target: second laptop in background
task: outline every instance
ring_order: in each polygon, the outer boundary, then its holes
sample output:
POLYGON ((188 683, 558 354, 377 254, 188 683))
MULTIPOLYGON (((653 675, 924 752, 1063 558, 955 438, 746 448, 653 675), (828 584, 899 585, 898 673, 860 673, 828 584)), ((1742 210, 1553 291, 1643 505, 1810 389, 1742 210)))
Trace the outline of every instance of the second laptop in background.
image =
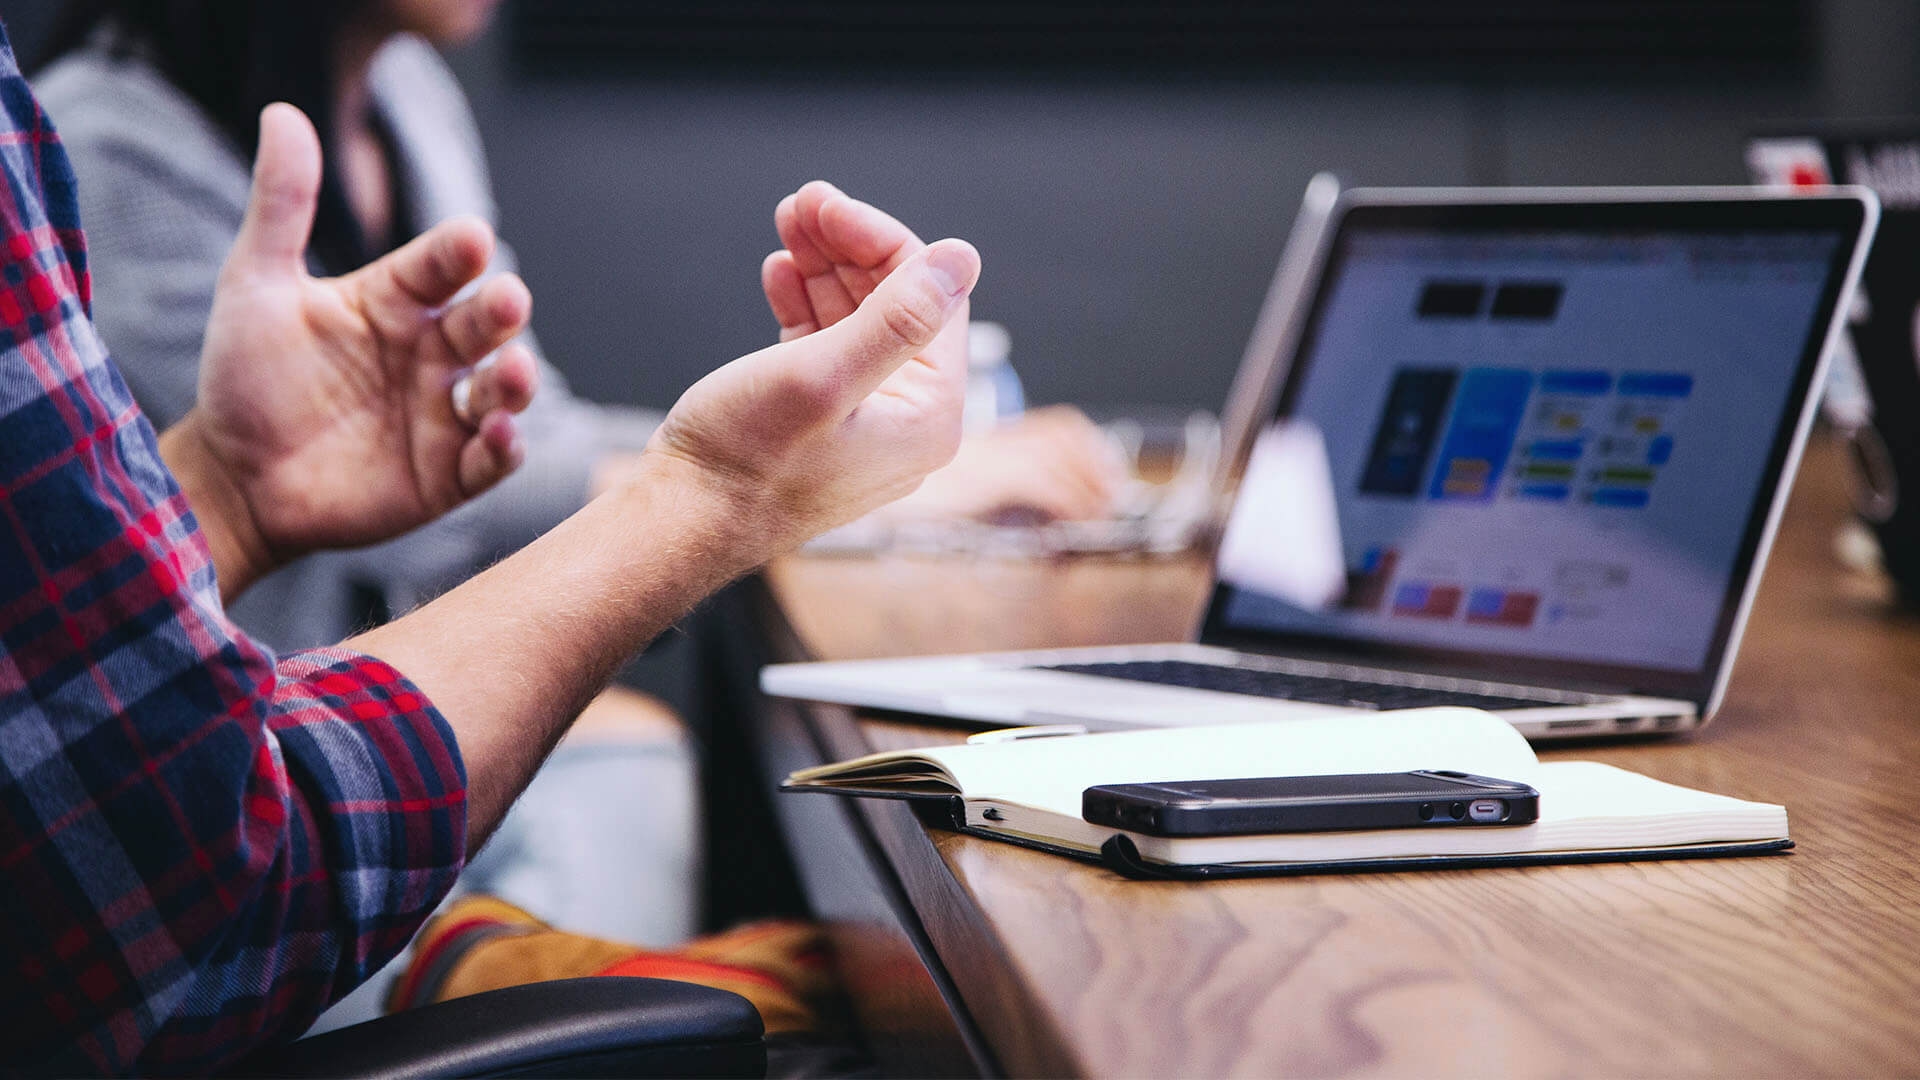
POLYGON ((1920 608, 1920 118, 1903 121, 1782 127, 1748 142, 1748 169, 1757 184, 1809 191, 1837 182, 1871 187, 1882 200, 1883 214, 1849 320, 1851 349, 1837 349, 1828 392, 1828 415, 1844 431, 1854 451, 1856 508, 1878 537, 1883 562, 1910 607, 1920 608))

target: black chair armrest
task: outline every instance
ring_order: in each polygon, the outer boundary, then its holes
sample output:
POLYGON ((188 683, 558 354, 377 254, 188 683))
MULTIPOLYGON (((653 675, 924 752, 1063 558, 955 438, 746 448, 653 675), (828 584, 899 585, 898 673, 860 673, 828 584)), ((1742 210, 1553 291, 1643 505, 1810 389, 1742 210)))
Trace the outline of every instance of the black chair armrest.
POLYGON ((246 1060, 237 1076, 346 1077, 406 1080, 447 1077, 761 1077, 766 1066, 762 1021, 751 1003, 736 994, 704 986, 647 978, 596 977, 538 983, 477 994, 424 1006, 291 1043, 246 1060))

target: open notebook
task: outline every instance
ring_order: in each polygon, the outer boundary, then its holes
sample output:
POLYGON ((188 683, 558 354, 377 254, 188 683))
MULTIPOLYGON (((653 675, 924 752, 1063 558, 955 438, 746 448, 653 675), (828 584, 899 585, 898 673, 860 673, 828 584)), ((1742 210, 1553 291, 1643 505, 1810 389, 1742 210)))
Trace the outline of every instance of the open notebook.
POLYGON ((887 752, 792 773, 783 787, 789 790, 942 801, 951 809, 954 825, 968 832, 1108 862, 1133 874, 1203 876, 1337 869, 1586 861, 1755 853, 1791 847, 1785 808, 1696 791, 1595 762, 1541 762, 1511 724, 1477 709, 1441 708, 1256 723, 997 741, 887 752), (1422 770, 1454 770, 1531 784, 1540 792, 1539 821, 1529 825, 1168 838, 1147 836, 1088 823, 1080 817, 1082 791, 1093 785, 1270 776, 1422 770))

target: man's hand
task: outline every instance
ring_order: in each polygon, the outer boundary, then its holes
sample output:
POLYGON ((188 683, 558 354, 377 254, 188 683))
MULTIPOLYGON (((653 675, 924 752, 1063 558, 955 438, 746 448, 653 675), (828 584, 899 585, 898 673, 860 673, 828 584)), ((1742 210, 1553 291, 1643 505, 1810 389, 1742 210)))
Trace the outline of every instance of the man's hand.
POLYGON ((967 298, 979 275, 979 255, 963 240, 942 240, 928 247, 892 217, 816 181, 781 203, 775 219, 788 249, 768 258, 762 274, 782 325, 782 343, 732 362, 702 379, 680 399, 649 443, 648 454, 679 469, 698 489, 717 497, 744 531, 730 539, 743 571, 783 549, 912 492, 927 473, 951 460, 959 442, 966 364, 967 298))
POLYGON ((455 304, 454 297, 483 271, 492 253, 492 231, 476 219, 449 221, 354 274, 321 281, 306 274, 304 258, 321 182, 320 146, 311 124, 292 106, 272 105, 263 112, 252 194, 241 232, 220 276, 203 351, 197 406, 162 438, 162 447, 201 519, 227 596, 281 562, 317 548, 357 546, 392 537, 427 522, 493 485, 516 468, 524 453, 512 416, 530 402, 536 383, 536 364, 524 347, 507 344, 527 322, 531 300, 520 280, 504 274, 455 304), (473 365, 492 357, 472 374, 465 418, 456 415, 449 391, 473 365))
MULTIPOLYGON (((959 441, 965 374, 964 314, 981 266, 975 249, 961 240, 945 240, 892 257, 868 258, 852 282, 816 282, 838 320, 727 364, 694 385, 676 404, 631 472, 583 509, 520 551, 399 620, 366 632, 348 644, 393 663, 427 693, 455 729, 468 774, 469 842, 481 842, 562 730, 623 660, 729 579, 813 535, 911 491, 928 472, 950 459, 959 441), (516 658, 506 669, 493 661, 504 649, 516 658)), ((856 204, 842 212, 910 238, 891 218, 856 204)))
MULTIPOLYGON (((774 224, 784 247, 766 257, 762 270, 763 289, 781 329, 781 341, 789 341, 833 325, 852 314, 891 272, 927 246, 901 222, 872 206, 849 197, 826 181, 812 181, 777 204, 774 224)), ((953 324, 934 347, 944 355, 957 355, 963 366, 966 358, 966 320, 953 324)))
MULTIPOLYGON (((1003 514, 1028 514, 1044 519, 1086 519, 1109 515, 1128 472, 1100 431, 1074 408, 1044 409, 962 443, 953 461, 932 474, 917 491, 879 511, 886 518, 967 518, 989 520, 1003 514)), ((848 317, 888 274, 926 245, 900 222, 823 181, 813 181, 780 202, 775 224, 785 249, 769 255, 763 266, 763 287, 785 341, 806 336, 848 317)), ((966 343, 964 319, 949 325, 936 349, 957 351, 964 368, 966 343)))

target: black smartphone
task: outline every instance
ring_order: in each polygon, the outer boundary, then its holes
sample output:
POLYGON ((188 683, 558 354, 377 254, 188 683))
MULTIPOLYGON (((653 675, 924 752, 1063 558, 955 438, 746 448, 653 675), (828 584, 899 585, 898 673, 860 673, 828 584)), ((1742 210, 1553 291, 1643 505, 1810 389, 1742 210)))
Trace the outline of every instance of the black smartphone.
POLYGON ((1452 771, 1415 771, 1399 773, 1353 774, 1106 785, 1090 787, 1083 792, 1083 817, 1088 822, 1156 836, 1182 837, 1341 830, 1524 825, 1537 820, 1539 793, 1529 785, 1452 771))

